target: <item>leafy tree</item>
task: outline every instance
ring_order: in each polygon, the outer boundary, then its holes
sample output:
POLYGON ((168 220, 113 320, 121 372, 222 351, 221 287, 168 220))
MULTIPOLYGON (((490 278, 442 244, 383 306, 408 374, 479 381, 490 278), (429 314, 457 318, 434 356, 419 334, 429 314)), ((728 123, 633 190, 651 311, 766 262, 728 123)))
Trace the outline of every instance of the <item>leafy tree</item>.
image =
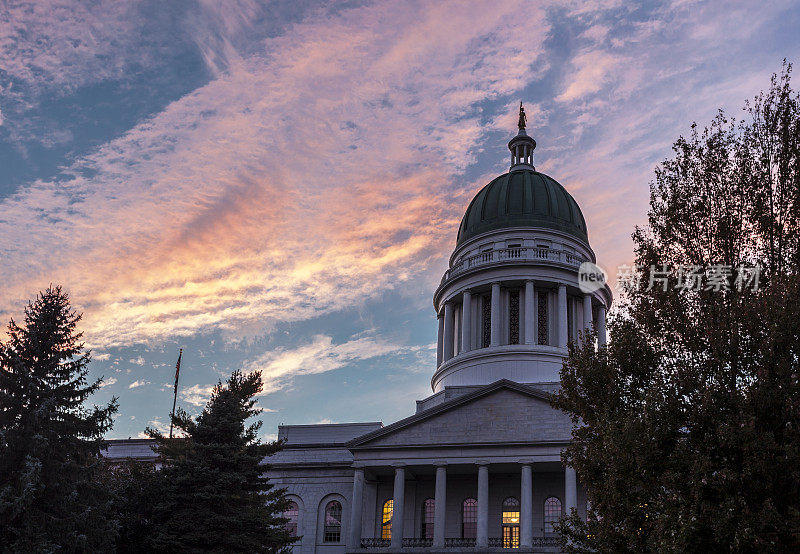
POLYGON ((116 397, 104 407, 85 408, 83 403, 100 387, 101 379, 87 383, 90 352, 85 349, 76 327, 81 317, 71 309, 68 297, 59 287, 50 287, 25 308, 25 326, 18 326, 12 319, 8 326, 8 341, 0 343, 0 549, 17 552, 51 552, 57 550, 72 552, 104 551, 112 548, 115 532, 115 523, 106 516, 109 496, 96 480, 100 459, 101 438, 111 427, 113 414, 117 409, 116 397))
POLYGON ((164 464, 161 473, 160 501, 155 505, 155 530, 152 545, 156 551, 235 552, 281 552, 296 539, 288 534, 282 514, 288 506, 284 489, 275 489, 264 475, 263 459, 281 449, 278 442, 262 444, 256 436, 262 422, 247 425, 245 421, 261 412, 255 406, 254 396, 262 390, 261 372, 246 374, 236 370, 224 385, 220 382, 214 389, 210 401, 195 421, 179 408, 173 419, 176 426, 185 436, 169 440, 154 429, 147 429, 150 436, 156 439, 164 464))
POLYGON ((565 547, 571 551, 634 552, 800 551, 800 99, 790 86, 791 65, 785 63, 782 73, 773 77, 769 88, 746 105, 744 121, 738 122, 721 112, 702 133, 693 124, 690 136, 674 142, 674 156, 658 166, 651 192, 648 226, 635 230, 636 259, 643 276, 624 287, 624 297, 610 325, 611 344, 596 352, 590 347, 592 336, 572 348, 562 371, 562 387, 553 404, 574 417, 573 441, 564 454, 565 462, 575 467, 592 503, 587 523, 573 515, 561 523, 565 547), (760 267, 757 285, 754 272, 737 271, 737 266, 760 267), (701 275, 701 287, 694 286, 691 275, 701 275))

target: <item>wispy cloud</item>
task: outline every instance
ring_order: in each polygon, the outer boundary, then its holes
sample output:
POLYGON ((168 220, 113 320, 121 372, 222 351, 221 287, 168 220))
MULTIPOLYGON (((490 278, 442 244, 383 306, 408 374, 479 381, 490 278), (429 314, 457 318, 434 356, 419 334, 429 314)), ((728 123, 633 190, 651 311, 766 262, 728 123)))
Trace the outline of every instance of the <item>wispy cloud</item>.
POLYGON ((303 319, 351 305, 353 298, 368 298, 427 270, 429 260, 445 251, 458 211, 447 201, 450 176, 473 160, 473 147, 484 132, 477 103, 519 90, 532 76, 545 35, 544 16, 519 21, 516 2, 459 10, 438 4, 425 4, 412 11, 402 4, 379 4, 346 10, 324 23, 312 20, 295 26, 289 34, 268 40, 264 50, 231 67, 228 72, 71 166, 58 181, 34 183, 3 201, 0 233, 27 248, 8 252, 3 270, 26 275, 3 293, 7 313, 45 282, 64 282, 86 314, 87 340, 109 347, 214 329, 238 333, 261 332, 274 322, 303 319))
MULTIPOLYGON (((12 2, 0 10, 0 140, 6 152, 23 150, 32 134, 43 152, 30 166, 52 167, 18 175, 36 175, 0 199, 0 319, 18 315, 27 300, 50 283, 63 283, 82 313, 86 342, 121 375, 141 376, 139 365, 163 366, 158 350, 138 347, 167 341, 200 343, 219 334, 223 340, 203 346, 193 384, 180 392, 182 402, 203 407, 222 368, 243 357, 264 371, 268 391, 288 386, 299 376, 326 372, 386 355, 402 358, 404 377, 432 371, 432 350, 373 332, 335 340, 340 331, 323 327, 342 312, 358 310, 368 326, 381 330, 392 307, 371 301, 393 289, 420 306, 419 291, 432 291, 446 263, 462 212, 478 188, 505 169, 503 142, 515 127, 515 106, 524 98, 537 142, 537 167, 561 181, 582 206, 599 263, 610 270, 631 258, 630 230, 644 219, 652 167, 669 152, 669 143, 694 120, 708 120, 719 105, 734 109, 765 84, 784 56, 797 60, 800 50, 791 25, 797 16, 796 2, 781 0, 767 4, 666 0, 631 8, 620 0, 450 3, 376 1, 361 5, 303 4, 290 9, 254 0, 169 3, 154 17, 152 3, 12 2), (86 136, 42 107, 95 106, 98 95, 129 117, 101 136, 86 136), (138 113, 118 98, 161 91, 153 74, 174 88, 138 113), (278 324, 294 331, 285 337, 274 332, 264 344, 278 345, 263 355, 246 340, 238 350, 230 342, 276 330, 278 324), (295 324, 316 317, 321 325, 295 324), (68 153, 47 149, 61 143, 68 153), (103 92, 124 91, 110 100, 103 92)), ((300 420, 308 406, 280 406, 281 418, 300 420)), ((80 113, 90 128, 106 117, 80 113)), ((138 394, 161 394, 161 386, 139 389, 138 394)), ((433 332, 416 343, 429 345, 433 332)), ((141 406, 140 422, 151 418, 141 406)))
POLYGON ((132 389, 144 386, 150 384, 150 382, 149 381, 141 380, 136 380, 128 385, 128 389, 132 389))
POLYGON ((179 394, 182 400, 198 407, 202 407, 205 406, 210 398, 215 385, 202 385, 196 384, 188 387, 179 389, 179 394))
POLYGON ((244 370, 248 372, 258 370, 262 371, 263 394, 268 394, 289 386, 296 376, 326 373, 356 362, 394 354, 418 352, 419 347, 398 345, 379 337, 371 336, 360 336, 339 344, 334 343, 332 337, 324 335, 315 335, 310 343, 290 349, 280 348, 265 354, 245 364, 244 370))

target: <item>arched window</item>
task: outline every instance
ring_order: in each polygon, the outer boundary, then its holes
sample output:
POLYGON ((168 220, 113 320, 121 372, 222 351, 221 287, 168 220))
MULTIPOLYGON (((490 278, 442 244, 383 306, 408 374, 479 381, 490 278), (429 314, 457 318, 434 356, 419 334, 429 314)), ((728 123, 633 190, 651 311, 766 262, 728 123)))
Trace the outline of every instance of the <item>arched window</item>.
POLYGON ((519 548, 520 544, 520 503, 515 497, 508 497, 503 501, 502 508, 502 532, 503 548, 519 548))
POLYGON ((335 500, 330 502, 326 505, 324 519, 324 525, 323 542, 341 542, 342 504, 335 500))
POLYGON ((381 529, 381 539, 387 540, 391 540, 393 508, 393 499, 389 499, 384 502, 382 510, 381 529))
POLYGON ((293 537, 297 536, 299 512, 299 507, 297 503, 293 501, 290 501, 286 510, 283 514, 283 517, 287 519, 286 528, 287 532, 293 537))
POLYGON ((433 539, 434 533, 435 509, 435 500, 431 498, 424 500, 422 512, 422 538, 427 539, 433 539))
POLYGON ((462 506, 462 538, 476 539, 477 535, 477 499, 469 498, 464 500, 462 506))
POLYGON ((561 518, 561 501, 555 497, 550 497, 545 500, 544 507, 544 533, 552 533, 555 531, 553 525, 561 518))

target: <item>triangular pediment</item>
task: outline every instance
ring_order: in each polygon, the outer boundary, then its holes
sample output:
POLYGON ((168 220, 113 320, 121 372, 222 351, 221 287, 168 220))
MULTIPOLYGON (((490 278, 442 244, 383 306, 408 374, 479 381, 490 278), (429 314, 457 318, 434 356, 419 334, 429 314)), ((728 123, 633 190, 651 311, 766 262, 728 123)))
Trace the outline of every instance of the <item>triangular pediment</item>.
POLYGON ((518 444, 567 441, 570 437, 571 421, 567 415, 551 407, 548 393, 525 385, 505 380, 501 380, 470 393, 441 404, 373 432, 354 439, 348 446, 353 450, 414 446, 478 445, 483 444, 518 444))

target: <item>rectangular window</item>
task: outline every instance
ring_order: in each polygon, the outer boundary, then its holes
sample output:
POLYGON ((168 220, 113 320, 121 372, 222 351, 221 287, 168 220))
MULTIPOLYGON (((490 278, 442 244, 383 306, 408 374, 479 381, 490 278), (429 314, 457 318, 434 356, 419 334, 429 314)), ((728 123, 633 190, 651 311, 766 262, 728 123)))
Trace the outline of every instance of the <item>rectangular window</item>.
POLYGON ((462 538, 467 539, 475 539, 477 536, 477 501, 474 499, 466 499, 462 505, 462 538))
POLYGON ((519 344, 520 318, 520 293, 519 289, 513 289, 509 291, 509 344, 519 344))
POLYGON ((435 499, 426 499, 423 505, 422 537, 425 539, 433 539, 434 535, 435 511, 435 499))
POLYGON ((572 298, 568 298, 567 321, 568 336, 568 340, 571 341, 575 340, 574 325, 575 318, 574 316, 575 304, 575 300, 572 298))
POLYGON ((516 549, 520 548, 520 526, 515 526, 503 525, 502 530, 502 547, 508 549, 516 549))
POLYGON ((485 348, 490 346, 491 342, 491 295, 484 295, 482 298, 482 347, 485 348))
POLYGON ((538 344, 545 345, 549 344, 548 314, 549 310, 548 301, 548 292, 539 292, 538 297, 538 312, 537 316, 538 328, 538 344))

